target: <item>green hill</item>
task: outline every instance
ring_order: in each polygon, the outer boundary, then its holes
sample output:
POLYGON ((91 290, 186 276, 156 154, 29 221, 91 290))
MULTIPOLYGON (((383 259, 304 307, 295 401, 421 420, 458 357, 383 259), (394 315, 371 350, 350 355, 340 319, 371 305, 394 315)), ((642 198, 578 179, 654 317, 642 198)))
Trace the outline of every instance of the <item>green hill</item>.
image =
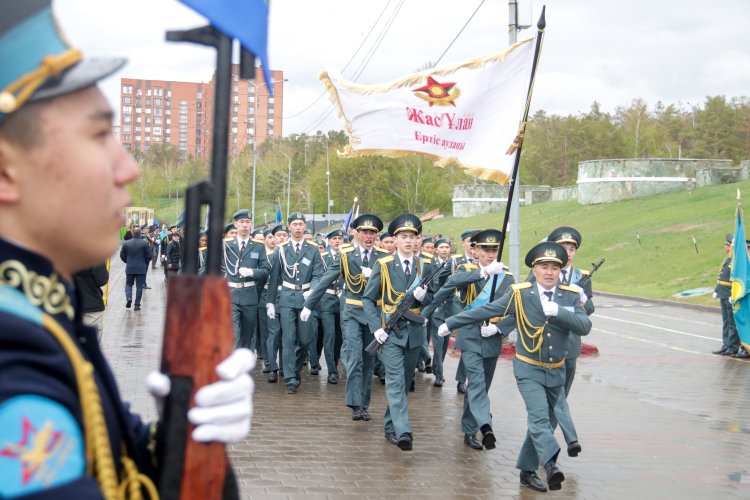
MULTIPOLYGON (((551 229, 564 225, 574 226, 582 233, 583 241, 576 258, 576 267, 591 268, 591 263, 606 257, 606 262, 594 277, 595 290, 652 298, 674 299, 673 294, 690 289, 715 286, 717 274, 725 254, 723 244, 726 233, 733 233, 737 189, 750 198, 750 180, 738 183, 714 186, 688 191, 598 205, 581 205, 576 202, 550 202, 521 208, 521 261, 528 248, 548 234, 551 229), (697 240, 698 254, 695 249, 693 236, 697 240)), ((503 212, 465 218, 445 218, 425 223, 425 234, 439 233, 457 238, 463 230, 477 228, 498 227, 502 225, 503 212)), ((719 305, 710 295, 678 299, 692 303, 719 305)), ((506 240, 504 258, 507 262, 509 240, 506 240)), ((529 271, 521 262, 522 275, 529 271)))

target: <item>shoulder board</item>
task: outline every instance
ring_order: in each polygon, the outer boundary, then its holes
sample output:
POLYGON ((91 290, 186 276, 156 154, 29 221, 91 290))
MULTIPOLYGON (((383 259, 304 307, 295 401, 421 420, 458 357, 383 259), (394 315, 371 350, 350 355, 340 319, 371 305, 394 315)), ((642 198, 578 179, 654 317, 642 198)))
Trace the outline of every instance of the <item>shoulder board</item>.
POLYGON ((580 271, 582 275, 590 275, 590 271, 589 270, 585 270, 581 269, 580 271))
POLYGON ((264 243, 264 239, 254 238, 253 237, 252 241, 258 243, 264 243))
POLYGON ((382 266, 383 266, 390 262, 394 260, 394 258, 392 255, 388 255, 390 256, 383 257, 377 260, 381 265, 382 266))
POLYGON ((459 259, 459 258, 463 257, 463 254, 454 254, 456 255, 452 255, 451 258, 455 259, 459 259))
POLYGON ((321 255, 323 257, 327 256, 330 254, 327 252, 322 252, 321 255))
POLYGON ((318 245, 315 243, 311 241, 305 241, 305 243, 316 248, 318 248, 318 245))
POLYGON ((203 247, 199 247, 199 251, 202 251, 207 249, 207 246, 201 246, 203 247))
POLYGON ((390 253, 389 252, 381 247, 375 246, 374 249, 379 252, 386 254, 390 253))
POLYGON ((339 249, 340 253, 348 253, 354 251, 354 247, 352 246, 345 247, 341 246, 339 249))
POLYGON ((277 244, 277 247, 282 247, 288 244, 290 240, 288 240, 282 243, 277 244))
POLYGON ((514 276, 513 272, 509 270, 506 267, 505 270, 505 274, 509 276, 514 276))
POLYGON ((433 256, 433 254, 426 252, 421 252, 420 255, 428 258, 432 258, 433 256))
POLYGON ((236 238, 231 237, 229 238, 224 238, 224 242, 228 243, 234 240, 236 238))
POLYGON ((511 287, 514 290, 518 290, 528 288, 532 286, 532 282, 524 282, 522 283, 512 284, 511 287))
POLYGON ((431 264, 431 258, 428 258, 422 257, 422 260, 424 264, 431 264))
POLYGON ((576 285, 565 285, 561 284, 557 286, 559 289, 573 292, 578 293, 580 289, 581 288, 576 285))
POLYGON ((471 263, 464 263, 460 265, 459 268, 462 268, 468 271, 479 269, 479 266, 476 265, 471 263))
POLYGON ((345 248, 352 247, 354 246, 350 243, 342 243, 339 248, 340 248, 340 250, 345 248))

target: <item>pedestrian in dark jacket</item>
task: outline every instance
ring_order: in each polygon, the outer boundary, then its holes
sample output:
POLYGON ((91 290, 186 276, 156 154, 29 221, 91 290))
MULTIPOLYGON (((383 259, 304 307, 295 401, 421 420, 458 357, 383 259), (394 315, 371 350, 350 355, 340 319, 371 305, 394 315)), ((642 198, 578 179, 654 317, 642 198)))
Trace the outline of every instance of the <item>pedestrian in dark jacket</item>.
POLYGON ((98 340, 101 341, 103 333, 103 325, 105 305, 102 287, 107 284, 109 277, 109 272, 106 264, 102 264, 78 272, 73 275, 75 287, 80 307, 83 313, 82 319, 84 324, 96 327, 98 340))
POLYGON ((167 247, 167 266, 168 274, 175 274, 180 271, 182 264, 182 250, 180 238, 180 234, 176 232, 171 234, 171 240, 167 247))
POLYGON ((126 308, 130 308, 132 301, 132 287, 135 280, 136 290, 135 305, 134 310, 141 310, 141 300, 149 261, 151 257, 151 253, 149 245, 141 235, 141 230, 137 227, 133 232, 133 238, 123 243, 120 254, 121 260, 126 263, 126 283, 125 287, 126 303, 126 308))

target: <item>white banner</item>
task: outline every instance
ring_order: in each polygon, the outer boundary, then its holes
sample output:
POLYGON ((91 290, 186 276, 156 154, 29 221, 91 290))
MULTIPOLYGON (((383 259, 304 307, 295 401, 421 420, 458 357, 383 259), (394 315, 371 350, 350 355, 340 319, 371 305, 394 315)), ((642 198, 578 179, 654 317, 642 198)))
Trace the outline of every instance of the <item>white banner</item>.
POLYGON ((464 167, 470 175, 506 183, 512 171, 515 154, 514 144, 523 118, 531 76, 535 38, 530 38, 514 45, 506 51, 445 68, 428 70, 383 85, 359 85, 327 71, 319 75, 344 122, 351 142, 342 156, 370 155, 399 156, 422 153, 431 157, 441 166, 454 163, 464 167))

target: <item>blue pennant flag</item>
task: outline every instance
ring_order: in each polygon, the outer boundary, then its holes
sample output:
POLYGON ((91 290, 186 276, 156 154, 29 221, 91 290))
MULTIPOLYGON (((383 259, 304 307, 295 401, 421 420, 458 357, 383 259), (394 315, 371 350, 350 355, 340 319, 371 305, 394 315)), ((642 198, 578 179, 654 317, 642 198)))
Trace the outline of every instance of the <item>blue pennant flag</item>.
POLYGON ((282 212, 280 202, 281 201, 277 200, 277 209, 275 219, 276 224, 280 224, 282 221, 282 212))
POLYGON ((737 211, 732 253, 731 272, 731 298, 736 326, 742 345, 750 352, 750 295, 748 295, 750 284, 750 262, 746 245, 745 234, 742 209, 738 206, 737 211))
POLYGON ((175 225, 178 227, 184 227, 185 223, 185 210, 183 210, 183 211, 178 218, 178 219, 175 225))
MULTIPOLYGON (((180 0, 185 4, 208 19, 212 25, 229 37, 239 40, 242 46, 257 56, 261 61, 264 79, 267 83, 272 81, 268 61, 267 41, 269 8, 267 0, 180 0)), ((273 94, 273 87, 269 85, 269 92, 273 94)))
POLYGON ((353 205, 349 213, 345 219, 342 225, 342 230, 345 235, 346 235, 350 234, 348 230, 351 223, 353 217, 354 205, 353 205))

